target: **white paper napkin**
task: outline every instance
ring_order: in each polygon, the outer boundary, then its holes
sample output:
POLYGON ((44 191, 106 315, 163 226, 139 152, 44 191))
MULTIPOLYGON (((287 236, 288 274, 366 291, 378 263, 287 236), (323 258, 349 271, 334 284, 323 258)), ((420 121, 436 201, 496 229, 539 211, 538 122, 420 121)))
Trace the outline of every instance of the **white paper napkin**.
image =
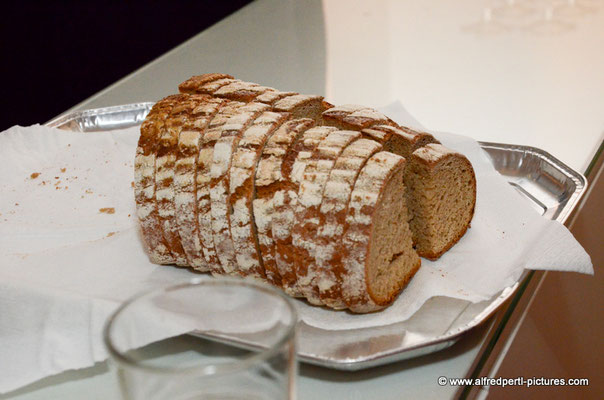
MULTIPOLYGON (((61 371, 87 367, 107 357, 101 339, 101 329, 106 318, 120 303, 138 292, 171 284, 204 275, 185 269, 151 264, 145 255, 139 235, 134 211, 132 166, 139 128, 97 133, 74 133, 38 126, 14 127, 0 134, 0 191, 0 375, 0 393, 9 391, 61 371)), ((444 144, 466 154, 474 165, 478 181, 478 195, 476 213, 471 228, 461 241, 435 263, 423 259, 421 269, 393 305, 380 313, 358 316, 311 307, 300 301, 296 301, 301 317, 307 324, 327 329, 345 329, 389 324, 407 319, 431 296, 442 295, 474 301, 487 299, 516 280, 524 268, 564 270, 593 273, 590 258, 562 225, 542 218, 494 171, 487 158, 474 141, 456 135, 435 134, 444 144)), ((403 124, 420 127, 399 105, 393 104, 385 110, 390 117, 403 124)))

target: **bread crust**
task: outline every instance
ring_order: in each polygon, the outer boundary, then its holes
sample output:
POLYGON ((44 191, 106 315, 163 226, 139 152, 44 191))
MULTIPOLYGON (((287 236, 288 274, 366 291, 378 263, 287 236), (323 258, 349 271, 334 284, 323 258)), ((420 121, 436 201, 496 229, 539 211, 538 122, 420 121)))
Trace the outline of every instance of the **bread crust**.
POLYGON ((319 228, 320 207, 326 183, 336 160, 348 145, 361 136, 360 132, 354 131, 342 131, 338 130, 329 134, 317 147, 306 165, 303 177, 298 192, 298 199, 294 216, 295 220, 292 232, 292 241, 294 253, 294 261, 296 276, 296 285, 290 289, 294 294, 301 293, 311 304, 322 305, 316 284, 317 268, 315 261, 315 256, 317 249, 316 235, 319 228))
POLYGON ((138 217, 146 249, 151 261, 158 264, 172 264, 174 260, 160 230, 160 225, 155 196, 156 191, 155 184, 155 165, 160 133, 173 106, 181 99, 181 95, 172 95, 161 100, 156 103, 141 126, 141 135, 138 142, 134 165, 135 187, 135 199, 138 217))
POLYGON ((224 103, 223 100, 208 97, 192 110, 191 117, 184 125, 178 139, 178 153, 175 165, 174 188, 175 193, 174 197, 176 221, 182 246, 189 264, 193 268, 202 271, 209 271, 209 266, 203 256, 201 244, 199 237, 199 228, 197 218, 197 203, 196 199, 197 187, 196 166, 202 137, 206 128, 224 103))
POLYGON ((232 209, 229 220, 239 274, 265 280, 266 276, 255 229, 253 209, 254 189, 254 180, 257 167, 266 142, 277 128, 289 118, 289 114, 266 111, 254 121, 254 124, 244 131, 230 167, 230 193, 229 204, 232 209))
POLYGON ((297 138, 314 125, 314 121, 310 119, 296 119, 285 122, 269 139, 263 150, 257 169, 254 183, 256 191, 253 203, 253 215, 265 274, 268 282, 276 286, 281 286, 281 277, 277 268, 275 258, 275 249, 272 234, 272 218, 274 214, 274 195, 287 184, 281 173, 283 160, 297 138))
POLYGON ((201 94, 199 93, 211 94, 200 90, 205 85, 211 82, 224 79, 234 79, 233 76, 227 74, 221 73, 209 73, 205 74, 194 76, 183 82, 179 84, 178 88, 181 93, 194 94, 201 94))
POLYGON ((265 104, 251 102, 240 108, 239 113, 235 116, 231 117, 221 129, 221 135, 214 146, 212 165, 210 171, 210 191, 212 226, 214 244, 223 271, 228 274, 234 274, 237 266, 235 251, 229 224, 231 209, 228 205, 230 201, 230 168, 233 156, 243 132, 247 129, 262 112, 266 111, 269 107, 265 104))
POLYGON ((339 309, 346 309, 346 304, 342 299, 341 288, 342 276, 344 271, 340 250, 347 212, 351 194, 358 175, 370 157, 382 150, 382 145, 376 141, 364 138, 360 138, 349 145, 338 158, 329 176, 324 192, 319 215, 320 219, 317 237, 317 250, 315 256, 315 261, 318 268, 316 285, 319 291, 321 302, 330 308, 339 309))
POLYGON ((292 228, 295 220, 294 214, 298 199, 298 192, 303 176, 306 164, 321 141, 330 133, 338 129, 334 127, 320 126, 308 129, 295 143, 290 151, 288 151, 282 164, 282 174, 284 181, 292 183, 275 193, 275 209, 272 220, 272 232, 275 245, 275 258, 278 272, 281 277, 282 286, 289 294, 301 296, 292 290, 296 283, 296 279, 292 238, 292 228))

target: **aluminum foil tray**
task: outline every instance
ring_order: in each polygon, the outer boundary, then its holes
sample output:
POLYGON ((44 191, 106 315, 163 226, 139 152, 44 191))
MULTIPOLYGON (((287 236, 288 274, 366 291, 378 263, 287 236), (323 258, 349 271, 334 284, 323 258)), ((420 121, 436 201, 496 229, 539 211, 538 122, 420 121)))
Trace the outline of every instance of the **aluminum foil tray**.
MULTIPOLYGON (((298 356, 301 361, 330 368, 345 370, 357 370, 419 356, 447 348, 456 342, 460 336, 482 323, 502 304, 511 297, 525 277, 526 273, 517 282, 489 300, 478 303, 444 297, 433 298, 424 304, 419 311, 406 321, 382 327, 350 330, 328 331, 309 326, 301 322, 299 327, 298 356)), ((494 166, 530 203, 537 211, 548 218, 564 222, 586 189, 586 178, 546 152, 537 148, 515 145, 480 142, 481 147, 488 153, 494 166)), ((154 103, 138 103, 76 112, 65 115, 48 122, 48 126, 66 130, 86 132, 124 128, 140 124, 154 103)), ((215 338, 245 347, 254 347, 254 337, 234 339, 215 338)))

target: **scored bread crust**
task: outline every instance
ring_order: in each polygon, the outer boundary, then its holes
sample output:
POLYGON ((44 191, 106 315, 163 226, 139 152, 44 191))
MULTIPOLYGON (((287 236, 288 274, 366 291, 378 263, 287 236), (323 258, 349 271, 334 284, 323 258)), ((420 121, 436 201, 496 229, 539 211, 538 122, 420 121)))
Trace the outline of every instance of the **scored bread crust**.
POLYGON ((255 190, 253 202, 253 213, 259 247, 265 274, 267 281, 276 286, 281 286, 281 279, 276 264, 274 242, 272 236, 272 219, 274 211, 274 196, 277 191, 282 189, 282 186, 287 184, 282 175, 282 163, 286 154, 290 151, 292 145, 303 133, 314 125, 314 121, 310 119, 297 119, 284 122, 271 136, 265 144, 256 172, 254 184, 255 190))
POLYGON ((211 121, 201 137, 200 148, 197 160, 196 173, 196 191, 198 231, 204 257, 208 266, 213 274, 220 273, 222 270, 214 244, 212 226, 211 210, 210 183, 211 179, 210 174, 213 158, 214 143, 221 137, 222 127, 230 118, 237 115, 245 104, 240 102, 227 102, 221 108, 211 121))
POLYGON ((181 93, 194 94, 212 94, 210 93, 203 93, 200 89, 205 85, 211 82, 219 80, 228 79, 234 80, 234 77, 230 75, 222 73, 207 73, 205 74, 193 76, 187 80, 179 84, 178 88, 181 93))
POLYGON ((291 288, 295 286, 296 280, 292 246, 292 227, 294 223, 294 213, 297 201, 299 186, 303 176, 306 164, 321 141, 330 133, 338 129, 334 127, 318 126, 306 130, 303 134, 294 144, 285 156, 281 171, 284 181, 290 183, 282 189, 276 192, 274 196, 274 211, 271 224, 272 233, 275 247, 275 259, 282 286, 287 292, 292 293, 291 288))
POLYGON ((141 133, 137 147, 134 166, 135 186, 135 198, 137 213, 146 249, 151 261, 158 264, 169 264, 175 262, 159 227, 160 223, 155 200, 155 171, 156 153, 158 146, 160 133, 173 106, 181 99, 182 95, 171 95, 157 102, 141 125, 141 133))
POLYGON ((430 143, 439 143, 437 139, 429 133, 416 131, 406 127, 397 127, 390 125, 379 124, 366 128, 361 131, 364 137, 375 140, 383 144, 384 151, 388 151, 406 158, 410 156, 413 151, 430 143))
POLYGON ((382 145, 376 141, 364 138, 355 141, 347 147, 337 159, 326 184, 320 209, 320 224, 317 236, 317 250, 315 256, 315 261, 318 268, 316 285, 319 291, 319 295, 322 303, 334 309, 346 309, 346 304, 341 297, 341 277, 343 273, 343 268, 341 256, 339 249, 341 245, 350 196, 359 173, 371 156, 382 150, 382 145))
POLYGON ((340 129, 353 130, 361 130, 376 125, 390 125, 399 126, 383 114, 374 109, 365 106, 350 104, 336 106, 325 110, 322 114, 322 119, 326 125, 335 126, 340 129))
POLYGON ((384 301, 377 301, 368 282, 369 270, 368 260, 370 255, 373 236, 374 213, 382 199, 384 190, 392 176, 405 168, 405 159, 392 153, 382 151, 372 156, 362 169, 356 181, 351 195, 342 243, 342 253, 344 270, 341 287, 342 297, 351 311, 359 313, 365 313, 380 310, 391 303, 420 266, 421 261, 413 249, 411 239, 411 232, 407 234, 408 243, 403 244, 414 260, 409 273, 398 281, 396 290, 384 301))
MULTIPOLYGON (((426 196, 421 189, 416 187, 411 183, 410 176, 413 170, 414 164, 420 164, 426 166, 430 175, 421 177, 422 181, 429 181, 447 162, 456 162, 459 173, 466 172, 463 181, 449 183, 458 185, 454 199, 444 197, 443 201, 454 201, 462 197, 463 191, 470 191, 468 197, 473 200, 464 208, 461 215, 456 213, 455 217, 460 226, 457 230, 453 230, 454 224, 448 224, 449 232, 439 235, 451 238, 443 245, 436 248, 431 244, 422 239, 422 235, 429 232, 419 232, 412 221, 411 226, 417 253, 422 257, 432 260, 436 260, 460 240, 469 228, 474 214, 476 201, 476 179, 474 170, 470 162, 464 155, 437 143, 432 143, 414 151, 410 157, 405 177, 405 183, 409 197, 421 198, 426 196)), ((426 218, 421 210, 413 209, 414 219, 426 218)), ((425 223, 424 229, 431 231, 436 229, 429 221, 425 223)), ((408 204, 413 208, 414 202, 407 200, 408 204)), ((441 196, 445 196, 444 187, 441 192, 441 196)))
POLYGON ((251 102, 242 107, 239 114, 230 118, 221 128, 221 135, 214 145, 213 158, 210 173, 210 191, 212 227, 214 244, 222 270, 228 274, 233 274, 237 267, 235 251, 229 223, 231 211, 230 202, 230 169, 233 154, 236 150, 243 133, 262 112, 266 111, 269 107, 265 104, 251 102))
POLYGON ((187 266, 188 262, 181 244, 175 215, 174 196, 174 167, 178 150, 178 137, 183 125, 187 121, 191 111, 198 103, 207 97, 196 95, 183 95, 179 102, 172 108, 170 114, 166 119, 163 128, 160 132, 156 154, 155 171, 155 199, 157 207, 159 220, 159 229, 176 264, 182 266, 187 266))
POLYGON ((238 273, 244 276, 251 276, 261 279, 265 278, 264 266, 261 256, 255 228, 252 202, 254 197, 254 180, 256 169, 266 142, 276 129, 288 118, 290 114, 266 111, 257 118, 252 125, 244 131, 238 146, 232 158, 230 169, 229 205, 232 210, 229 221, 238 269, 238 273))
POLYGON ((192 110, 191 117, 184 125, 178 137, 178 149, 177 160, 175 164, 174 188, 175 192, 174 200, 176 211, 176 221, 182 246, 190 266, 201 271, 209 271, 210 269, 202 253, 202 248, 199 236, 199 228, 197 218, 197 184, 196 167, 203 133, 211 121, 225 101, 209 97, 192 110))
POLYGON ((349 144, 361 136, 360 132, 354 131, 338 131, 331 133, 319 143, 306 165, 298 193, 298 201, 294 212, 295 220, 292 232, 292 239, 294 254, 294 262, 296 277, 296 283, 291 293, 300 293, 312 304, 321 305, 318 291, 315 285, 317 270, 314 258, 317 250, 315 237, 319 228, 319 211, 325 186, 337 158, 349 144))

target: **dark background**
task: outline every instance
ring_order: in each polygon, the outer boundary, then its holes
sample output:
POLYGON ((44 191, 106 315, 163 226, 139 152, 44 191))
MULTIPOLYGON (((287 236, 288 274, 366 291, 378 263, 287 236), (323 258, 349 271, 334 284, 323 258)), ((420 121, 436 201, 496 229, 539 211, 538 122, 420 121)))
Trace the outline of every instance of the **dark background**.
POLYGON ((142 1, 138 0, 122 1, 24 1, 4 3, 0 9, 0 39, 2 83, 2 99, 0 105, 0 132, 14 125, 28 125, 45 122, 151 61, 247 4, 251 0, 142 1))

